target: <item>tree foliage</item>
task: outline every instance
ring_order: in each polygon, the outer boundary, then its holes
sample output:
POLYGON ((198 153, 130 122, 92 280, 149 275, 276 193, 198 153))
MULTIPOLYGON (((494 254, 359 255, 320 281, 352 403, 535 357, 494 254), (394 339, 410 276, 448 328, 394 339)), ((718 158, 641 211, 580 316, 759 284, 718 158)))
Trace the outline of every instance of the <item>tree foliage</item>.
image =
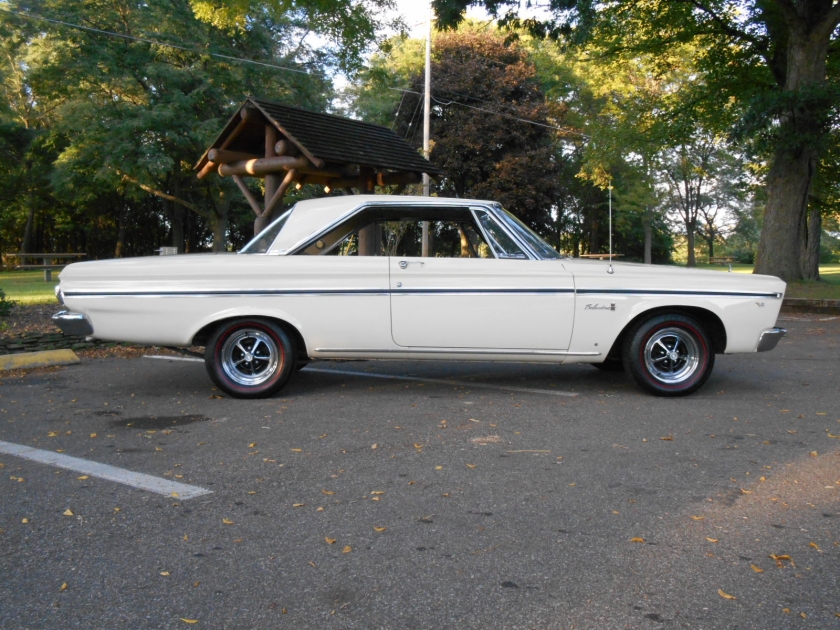
POLYGON ((594 42, 610 55, 629 57, 646 53, 664 59, 671 50, 690 44, 696 47, 697 79, 683 88, 682 101, 703 115, 705 128, 750 140, 756 157, 766 161, 767 208, 757 260, 757 271, 776 274, 786 279, 817 276, 814 252, 819 250, 819 213, 810 202, 814 174, 829 141, 830 131, 837 122, 840 87, 837 70, 837 27, 840 22, 840 2, 829 0, 706 0, 651 0, 641 1, 549 0, 550 20, 521 20, 518 14, 520 3, 512 0, 433 0, 441 26, 458 25, 467 6, 483 6, 508 25, 528 28, 532 34, 574 44, 594 42))
POLYGON ((5 200, 2 221, 4 246, 47 250, 84 249, 91 257, 147 253, 167 240, 182 249, 224 248, 228 240, 238 246, 249 232, 254 215, 230 182, 216 177, 196 180, 192 167, 235 108, 247 96, 253 94, 317 110, 326 110, 332 93, 330 68, 355 69, 381 22, 378 14, 390 0, 300 0, 296 2, 240 2, 207 3, 194 0, 150 0, 142 4, 101 0, 23 0, 0 10, 2 41, 0 141, 17 158, 0 172, 0 192, 5 200))

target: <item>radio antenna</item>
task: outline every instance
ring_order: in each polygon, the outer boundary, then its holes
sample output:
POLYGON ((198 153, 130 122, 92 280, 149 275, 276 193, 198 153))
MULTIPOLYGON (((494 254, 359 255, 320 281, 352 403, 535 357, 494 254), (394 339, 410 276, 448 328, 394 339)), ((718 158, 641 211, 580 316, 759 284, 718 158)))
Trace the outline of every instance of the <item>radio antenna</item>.
POLYGON ((608 196, 609 218, 609 259, 608 274, 613 274, 614 272, 612 265, 612 218, 612 191, 613 187, 611 183, 611 178, 610 176, 608 187, 608 196))

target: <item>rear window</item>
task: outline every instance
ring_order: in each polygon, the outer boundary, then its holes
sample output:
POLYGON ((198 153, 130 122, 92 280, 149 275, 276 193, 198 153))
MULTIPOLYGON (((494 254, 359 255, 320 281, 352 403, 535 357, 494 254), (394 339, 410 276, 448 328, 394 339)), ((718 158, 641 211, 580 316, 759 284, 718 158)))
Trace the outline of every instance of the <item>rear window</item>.
POLYGON ((283 228, 287 220, 291 213, 290 209, 256 236, 238 253, 243 254, 265 254, 270 248, 283 228))

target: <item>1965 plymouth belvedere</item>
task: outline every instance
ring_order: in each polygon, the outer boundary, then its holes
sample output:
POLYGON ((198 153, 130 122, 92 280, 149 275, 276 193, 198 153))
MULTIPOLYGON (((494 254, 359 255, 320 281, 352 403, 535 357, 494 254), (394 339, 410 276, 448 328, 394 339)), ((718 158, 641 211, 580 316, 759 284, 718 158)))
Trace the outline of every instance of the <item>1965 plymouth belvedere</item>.
POLYGON ((748 353, 773 349, 785 331, 775 326, 786 284, 774 277, 565 258, 494 201, 395 196, 346 196, 298 202, 237 254, 184 255, 83 262, 70 265, 61 273, 57 296, 68 309, 53 316, 63 331, 99 339, 179 347, 204 346, 206 367, 216 385, 235 398, 267 397, 280 390, 298 368, 315 359, 405 359, 507 361, 560 363, 587 362, 606 370, 625 370, 643 390, 662 396, 688 395, 702 386, 712 371, 716 353, 748 353), (424 256, 421 232, 424 221, 430 234, 424 256))

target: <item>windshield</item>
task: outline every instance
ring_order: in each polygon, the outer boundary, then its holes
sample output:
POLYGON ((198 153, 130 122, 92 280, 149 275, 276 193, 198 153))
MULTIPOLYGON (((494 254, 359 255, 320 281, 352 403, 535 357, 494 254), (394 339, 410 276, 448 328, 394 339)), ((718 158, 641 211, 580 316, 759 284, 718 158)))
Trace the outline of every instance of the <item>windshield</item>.
POLYGON ((238 253, 243 254, 259 254, 266 253, 276 239, 286 222, 292 211, 288 210, 256 236, 238 253))
POLYGON ((514 230, 518 236, 528 244, 541 259, 559 259, 563 257, 538 235, 516 217, 506 210, 502 209, 501 215, 510 229, 514 230))

